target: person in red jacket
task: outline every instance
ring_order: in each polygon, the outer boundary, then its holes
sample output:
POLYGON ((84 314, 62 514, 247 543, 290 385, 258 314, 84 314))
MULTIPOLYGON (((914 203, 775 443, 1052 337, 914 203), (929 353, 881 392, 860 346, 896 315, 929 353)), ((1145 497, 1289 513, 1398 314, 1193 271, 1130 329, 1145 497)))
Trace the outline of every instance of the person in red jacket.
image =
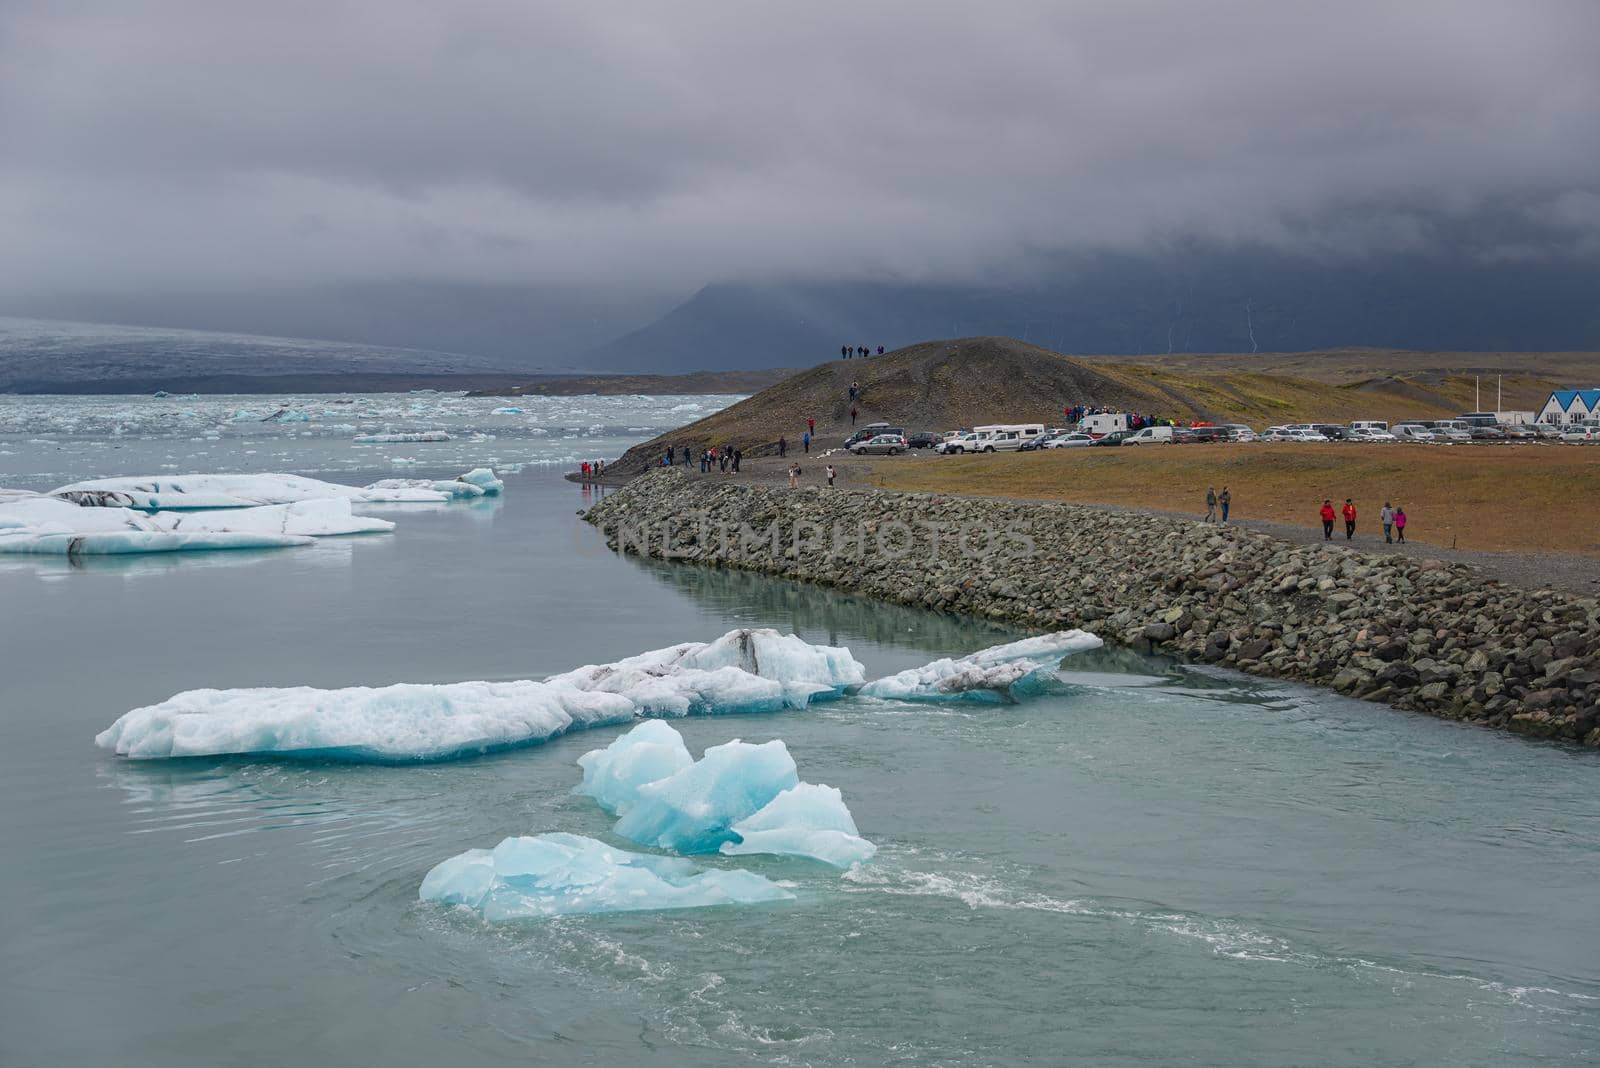
POLYGON ((1325 499, 1319 513, 1322 521, 1325 540, 1331 540, 1335 516, 1335 512, 1330 499, 1325 499))
POLYGON ((1356 527, 1357 511, 1351 498, 1347 498, 1343 504, 1342 511, 1345 524, 1345 530, 1347 541, 1352 538, 1356 527))

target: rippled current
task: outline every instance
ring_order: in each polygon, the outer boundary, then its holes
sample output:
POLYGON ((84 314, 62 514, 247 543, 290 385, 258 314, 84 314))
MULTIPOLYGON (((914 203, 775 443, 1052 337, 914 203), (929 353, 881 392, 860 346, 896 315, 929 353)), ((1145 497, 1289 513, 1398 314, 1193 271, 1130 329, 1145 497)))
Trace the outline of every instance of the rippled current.
MULTIPOLYGON (((616 727, 488 758, 409 768, 208 759, 132 764, 94 748, 91 737, 124 711, 194 687, 524 678, 760 623, 850 648, 874 675, 1009 639, 1005 631, 757 577, 614 559, 575 516, 585 492, 536 465, 510 477, 499 502, 388 510, 395 534, 322 541, 303 549, 69 564, 51 559, 0 562, 0 1062, 7 1065, 874 1064, 1592 1064, 1600 1053, 1600 763, 1595 757, 1302 689, 1110 650, 1069 660, 1064 693, 1012 708, 911 708, 851 699, 802 713, 682 721, 690 746, 783 737, 807 779, 839 786, 878 858, 850 875, 775 857, 740 858, 741 865, 792 885, 798 900, 773 907, 611 915, 496 927, 416 901, 421 876, 441 858, 515 834, 559 829, 608 838, 609 820, 572 790, 576 756, 615 737, 616 727)), ((394 473, 336 437, 229 439, 82 424, 74 431, 0 431, 0 484, 38 487, 95 474, 126 474, 203 444, 211 470, 289 469, 365 482, 394 473)), ((553 455, 500 433, 413 466, 443 476, 482 462, 553 455)), ((663 403, 616 404, 604 456, 634 428, 676 422, 663 403)), ((458 423, 488 435, 503 417, 480 412, 458 423)))

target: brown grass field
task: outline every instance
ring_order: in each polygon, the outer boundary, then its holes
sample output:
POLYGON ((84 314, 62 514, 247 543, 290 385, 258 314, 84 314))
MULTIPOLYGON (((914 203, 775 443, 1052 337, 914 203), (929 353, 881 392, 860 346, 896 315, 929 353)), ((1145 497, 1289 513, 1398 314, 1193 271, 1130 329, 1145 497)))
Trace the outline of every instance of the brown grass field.
POLYGON ((1386 500, 1405 507, 1409 521, 1406 539, 1465 550, 1600 555, 1600 447, 1545 444, 1508 445, 1272 444, 1259 443, 1074 449, 1039 453, 902 457, 874 462, 868 479, 883 488, 1117 505, 1201 515, 1208 486, 1231 490, 1234 517, 1319 528, 1317 510, 1324 498, 1356 500, 1363 536, 1376 532, 1378 512, 1386 500))

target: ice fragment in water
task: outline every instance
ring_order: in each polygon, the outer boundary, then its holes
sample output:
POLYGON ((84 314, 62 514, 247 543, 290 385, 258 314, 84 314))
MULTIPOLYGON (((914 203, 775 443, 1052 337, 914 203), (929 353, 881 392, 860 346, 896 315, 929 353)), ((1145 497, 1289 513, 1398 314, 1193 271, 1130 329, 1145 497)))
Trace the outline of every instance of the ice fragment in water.
POLYGON ((603 748, 587 752, 577 760, 583 771, 583 780, 574 792, 592 797, 607 811, 615 815, 623 813, 637 800, 639 787, 666 778, 691 765, 694 761, 679 732, 663 720, 647 720, 603 748))
POLYGON ((736 839, 721 844, 720 852, 730 855, 755 854, 760 853, 808 857, 842 868, 869 860, 876 853, 876 846, 861 837, 839 790, 829 786, 802 782, 780 794, 755 813, 731 826, 736 839))
POLYGON ((700 760, 666 778, 642 785, 615 827, 616 833, 640 844, 692 854, 716 852, 723 843, 734 839, 733 825, 754 814, 798 781, 796 766, 781 739, 757 745, 735 740, 707 749, 700 760))
POLYGON ((865 696, 904 701, 948 701, 1013 702, 1037 693, 1047 687, 1063 656, 1103 646, 1099 637, 1079 630, 1067 630, 992 647, 958 659, 946 658, 868 683, 859 692, 865 696))

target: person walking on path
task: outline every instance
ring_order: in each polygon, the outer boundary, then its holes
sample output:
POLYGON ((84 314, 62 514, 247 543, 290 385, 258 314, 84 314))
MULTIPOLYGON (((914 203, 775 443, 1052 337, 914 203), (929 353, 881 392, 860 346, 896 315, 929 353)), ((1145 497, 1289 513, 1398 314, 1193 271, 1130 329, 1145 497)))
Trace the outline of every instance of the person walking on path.
POLYGON ((811 433, 808 431, 803 434, 802 440, 804 453, 809 455, 809 446, 811 438, 811 433))
POLYGON ((732 470, 735 474, 739 472, 742 458, 742 450, 736 448, 732 450, 732 470))
POLYGON ((1209 487, 1205 499, 1206 507, 1206 512, 1203 522, 1208 523, 1215 522, 1218 499, 1216 492, 1215 487, 1209 487))
POLYGON ((1352 539, 1356 527, 1357 511, 1352 499, 1347 498, 1341 510, 1345 524, 1345 531, 1347 541, 1352 539))
POLYGON ((814 434, 815 428, 815 418, 808 418, 808 433, 814 434))
POLYGON ((691 452, 689 446, 682 446, 682 461, 684 466, 687 467, 691 461, 691 452))
POLYGON ((788 470, 789 484, 791 489, 798 487, 798 480, 801 469, 797 464, 791 464, 788 470))
POLYGON ((1217 498, 1220 506, 1220 512, 1221 522, 1225 524, 1228 522, 1231 502, 1231 494, 1226 484, 1217 498))
POLYGON ((1400 544, 1405 542, 1404 534, 1407 523, 1407 518, 1403 506, 1395 508, 1394 517, 1395 528, 1397 540, 1400 544))
POLYGON ((591 466, 589 462, 582 462, 581 467, 582 479, 585 481, 589 481, 591 474, 591 466))
POLYGON ((780 436, 778 445, 780 458, 786 457, 787 443, 785 436, 780 436))
POLYGON ((836 472, 833 464, 826 465, 826 476, 828 487, 833 488, 836 476, 836 472))
POLYGON ((850 419, 852 427, 854 427, 856 423, 858 413, 857 409, 853 404, 850 410, 850 419))
POLYGON ((1385 543, 1393 543, 1392 530, 1395 513, 1389 502, 1385 501, 1380 513, 1380 522, 1384 532, 1385 543))
POLYGON ((1331 540, 1335 516, 1335 511, 1331 503, 1331 499, 1325 499, 1319 513, 1322 522, 1325 542, 1331 540))

